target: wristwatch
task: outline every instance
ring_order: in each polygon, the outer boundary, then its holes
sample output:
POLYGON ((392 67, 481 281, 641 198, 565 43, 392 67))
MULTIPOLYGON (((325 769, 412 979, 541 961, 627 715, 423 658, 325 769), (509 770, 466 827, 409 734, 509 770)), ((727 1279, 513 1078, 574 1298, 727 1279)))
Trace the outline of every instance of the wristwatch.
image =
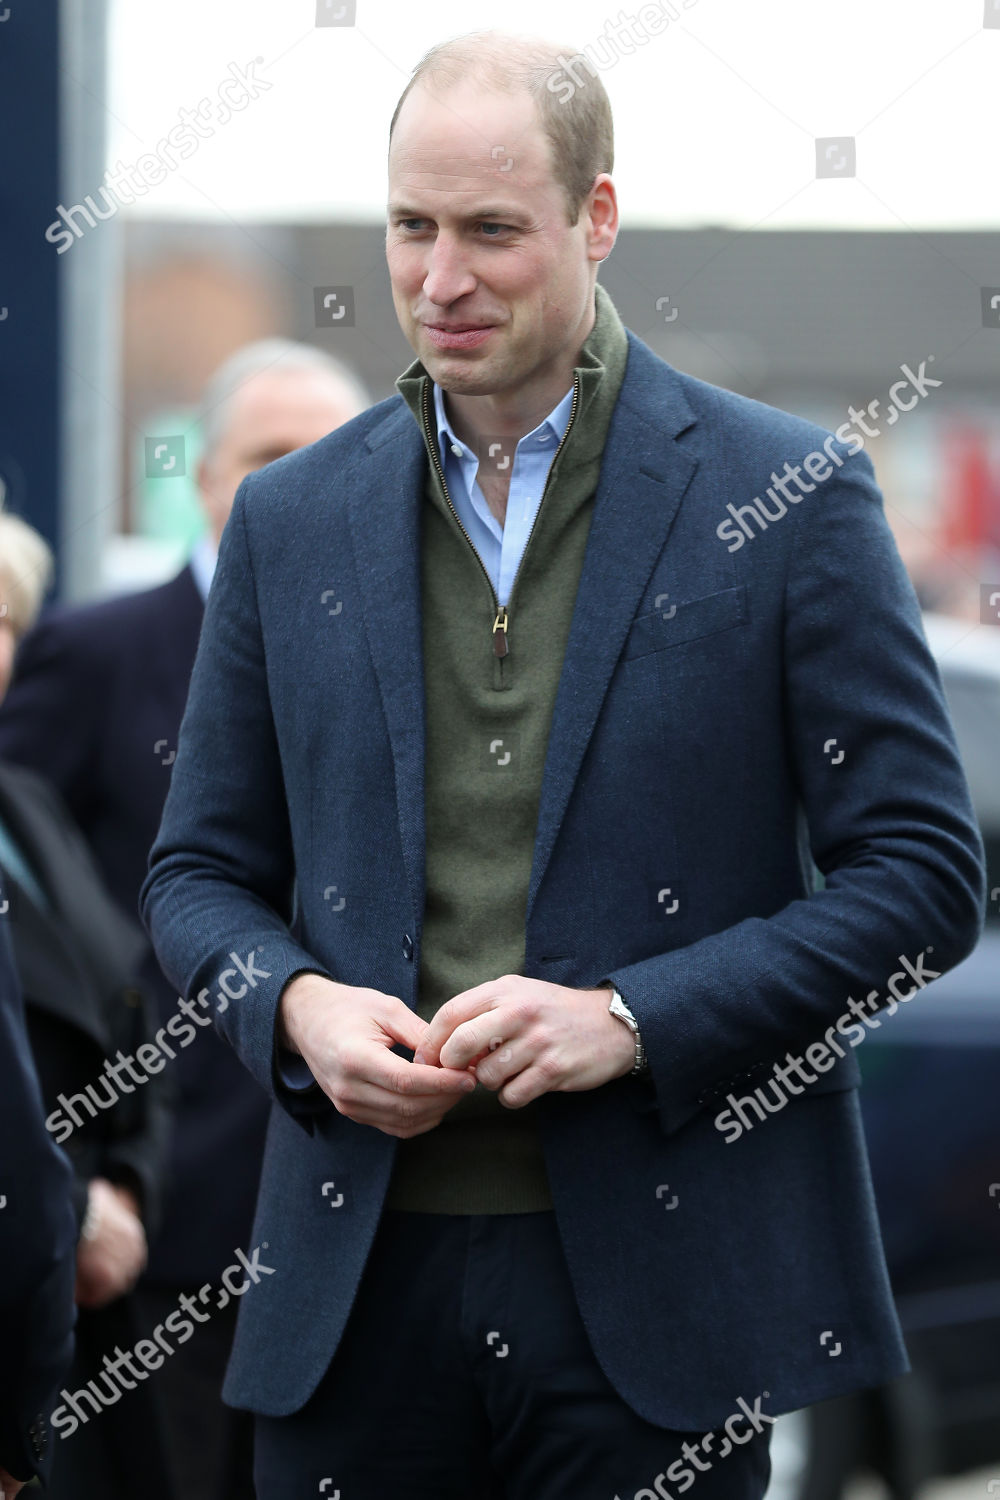
POLYGON ((648 1063, 638 1023, 617 989, 613 988, 609 1009, 610 1013, 625 1023, 633 1031, 635 1046, 635 1061, 630 1076, 636 1076, 648 1072, 648 1063))

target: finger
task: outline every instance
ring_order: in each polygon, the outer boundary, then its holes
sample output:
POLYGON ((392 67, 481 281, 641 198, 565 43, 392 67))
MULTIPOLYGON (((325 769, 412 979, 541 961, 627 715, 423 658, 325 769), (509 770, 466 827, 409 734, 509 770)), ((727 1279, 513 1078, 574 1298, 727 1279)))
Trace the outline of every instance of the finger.
POLYGON ((412 1063, 380 1046, 362 1046, 343 1059, 344 1073, 350 1086, 367 1085, 391 1097, 410 1096, 424 1096, 430 1099, 439 1098, 443 1095, 460 1093, 476 1082, 467 1071, 412 1063))
POLYGON ((523 1018, 518 1020, 510 1006, 486 1011, 458 1025, 441 1047, 438 1055, 440 1065, 455 1069, 478 1065, 480 1060, 521 1036, 524 1025, 523 1018))
POLYGON ((388 997, 388 1003, 383 1013, 373 1018, 394 1040, 412 1050, 418 1047, 426 1033, 428 1023, 403 1003, 394 997, 388 997))
POLYGON ((438 1062, 444 1045, 460 1026, 478 1016, 496 1010, 502 998, 502 991, 495 980, 461 993, 445 1002, 433 1016, 419 1048, 422 1057, 431 1062, 438 1062))
POLYGON ((497 1094, 499 1101, 506 1109, 519 1109, 553 1089, 552 1080, 533 1064, 529 1066, 504 1085, 497 1094))
POLYGON ((318 1078, 322 1088, 337 1110, 364 1125, 398 1120, 407 1111, 400 1108, 405 1100, 413 1119, 422 1107, 439 1119, 459 1098, 463 1091, 471 1093, 475 1088, 474 1073, 457 1073, 449 1068, 418 1067, 383 1051, 380 1056, 397 1065, 396 1070, 379 1065, 358 1064, 348 1059, 348 1065, 329 1079, 318 1078), (360 1109, 378 1112, 378 1119, 357 1116, 360 1109))
POLYGON ((505 1041, 499 1046, 490 1050, 477 1061, 475 1068, 477 1080, 494 1093, 531 1065, 534 1060, 533 1050, 523 1037, 512 1041, 505 1041))
POLYGON ((367 1084, 351 1089, 350 1096, 335 1103, 336 1108, 355 1122, 395 1133, 401 1128, 417 1131, 434 1128, 457 1100, 451 1095, 419 1096, 404 1098, 367 1084))

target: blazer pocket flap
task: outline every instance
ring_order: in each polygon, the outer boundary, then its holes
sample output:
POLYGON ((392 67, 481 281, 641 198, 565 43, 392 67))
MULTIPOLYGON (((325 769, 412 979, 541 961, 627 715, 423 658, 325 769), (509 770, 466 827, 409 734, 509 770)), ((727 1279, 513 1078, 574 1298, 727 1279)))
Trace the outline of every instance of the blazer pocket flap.
POLYGON ((623 655, 627 659, 717 633, 746 622, 746 585, 742 584, 712 594, 681 602, 670 603, 665 595, 663 607, 639 616, 634 621, 626 641, 623 655))

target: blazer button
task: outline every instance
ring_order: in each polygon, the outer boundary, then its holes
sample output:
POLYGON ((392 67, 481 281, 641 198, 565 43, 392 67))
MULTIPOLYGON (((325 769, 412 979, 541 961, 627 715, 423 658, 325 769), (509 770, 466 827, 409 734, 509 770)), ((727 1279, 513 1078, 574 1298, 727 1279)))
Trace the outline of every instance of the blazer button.
POLYGON ((414 949, 412 938, 408 933, 404 933, 402 943, 402 950, 404 958, 408 961, 412 961, 413 957, 414 949))

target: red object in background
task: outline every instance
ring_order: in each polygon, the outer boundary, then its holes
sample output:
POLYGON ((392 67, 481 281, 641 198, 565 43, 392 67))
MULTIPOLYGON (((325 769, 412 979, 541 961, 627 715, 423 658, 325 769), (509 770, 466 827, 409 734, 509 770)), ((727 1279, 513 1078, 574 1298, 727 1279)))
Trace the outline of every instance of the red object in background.
POLYGON ((973 552, 1000 541, 1000 475, 993 471, 990 456, 990 432, 980 427, 955 427, 948 432, 944 440, 942 531, 944 545, 950 550, 968 550, 973 552))

